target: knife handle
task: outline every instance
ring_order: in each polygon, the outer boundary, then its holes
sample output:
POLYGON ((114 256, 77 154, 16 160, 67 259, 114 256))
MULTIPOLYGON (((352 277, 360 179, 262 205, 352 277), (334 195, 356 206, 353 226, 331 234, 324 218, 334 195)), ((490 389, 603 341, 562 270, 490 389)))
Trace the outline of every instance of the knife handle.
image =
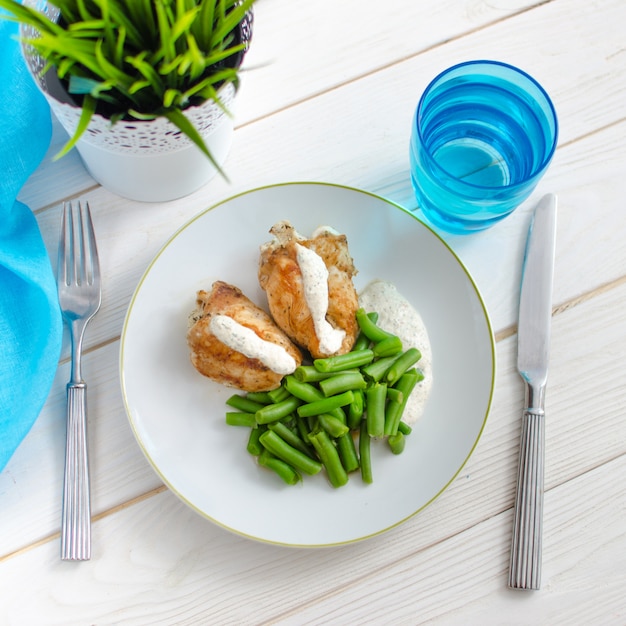
POLYGON ((544 409, 529 408, 524 411, 520 447, 516 497, 508 584, 510 588, 535 590, 540 588, 541 574, 544 479, 544 409))

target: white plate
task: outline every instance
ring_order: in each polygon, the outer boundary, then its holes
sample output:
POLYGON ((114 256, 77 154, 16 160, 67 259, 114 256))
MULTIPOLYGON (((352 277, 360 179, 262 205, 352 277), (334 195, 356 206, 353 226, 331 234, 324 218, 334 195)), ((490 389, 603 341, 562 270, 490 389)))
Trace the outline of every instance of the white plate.
POLYGON ((289 546, 328 546, 361 540, 392 528, 426 507, 449 485, 470 456, 483 430, 491 403, 495 372, 495 351, 493 335, 483 302, 467 270, 438 236, 404 209, 370 193, 344 187, 314 183, 292 183, 253 190, 222 202, 197 216, 172 237, 149 266, 133 297, 124 325, 120 359, 122 390, 130 422, 141 449, 168 487, 197 512, 223 527, 250 538, 289 546), (433 387, 424 415, 415 426, 402 455, 393 456, 382 442, 372 448, 374 484, 364 485, 357 473, 344 488, 333 489, 322 475, 306 477, 300 485, 287 487, 269 471, 259 467, 246 451, 247 429, 225 425, 226 399, 234 392, 199 375, 191 365, 185 338, 188 314, 194 307, 196 290, 209 288, 217 278, 236 285, 257 304, 265 307, 265 296, 257 282, 258 247, 270 238, 268 228, 281 219, 289 219, 298 231, 308 236, 318 225, 330 225, 347 235, 351 254, 359 271, 355 281, 358 290, 374 279, 390 280, 420 312, 429 332, 433 354, 433 387))

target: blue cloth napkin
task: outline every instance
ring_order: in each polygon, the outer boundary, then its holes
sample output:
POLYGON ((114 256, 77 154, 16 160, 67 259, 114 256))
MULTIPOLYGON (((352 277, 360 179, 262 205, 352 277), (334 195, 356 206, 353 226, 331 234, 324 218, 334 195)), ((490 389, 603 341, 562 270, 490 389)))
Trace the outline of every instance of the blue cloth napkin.
POLYGON ((0 8, 0 472, 6 464, 37 418, 50 390, 60 355, 62 335, 62 324, 53 272, 35 217, 27 206, 15 200, 21 188, 45 155, 51 139, 51 119, 49 106, 29 75, 16 38, 18 31, 17 25, 4 19, 6 13, 0 8))

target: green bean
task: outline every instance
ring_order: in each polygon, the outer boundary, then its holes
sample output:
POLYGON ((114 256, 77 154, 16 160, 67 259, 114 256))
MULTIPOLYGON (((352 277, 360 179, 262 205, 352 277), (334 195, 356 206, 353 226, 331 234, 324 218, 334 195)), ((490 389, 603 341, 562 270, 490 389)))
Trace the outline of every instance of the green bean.
POLYGON ((361 476, 364 483, 370 484, 373 482, 373 478, 371 460, 371 439, 367 431, 367 425, 365 420, 361 422, 359 434, 359 452, 361 476))
POLYGON ((365 394, 367 406, 366 411, 366 417, 367 431, 370 437, 382 437, 384 433, 385 421, 385 408, 387 385, 384 383, 376 383, 366 390, 365 394))
POLYGON ((384 435, 389 436, 395 434, 394 429, 395 422, 400 422, 401 417, 404 407, 403 403, 390 402, 386 405, 385 418, 384 435))
POLYGON ((297 410, 299 417, 305 417, 319 415, 323 413, 328 413, 339 407, 349 405, 354 399, 354 395, 352 391, 347 391, 340 394, 298 406, 297 410))
POLYGON ((405 437, 403 433, 398 430, 395 435, 391 435, 387 438, 388 444, 393 454, 397 455, 402 453, 405 447, 405 437))
POLYGON ((403 348, 401 340, 395 336, 391 336, 380 341, 374 344, 373 349, 374 355, 377 357, 387 357, 397 355, 402 352, 403 348))
MULTIPOLYGON (((352 347, 352 351, 362 350, 369 348, 371 342, 369 338, 361 331, 360 331, 355 342, 354 346, 352 347)), ((367 316, 375 325, 378 320, 378 313, 374 312, 369 312, 371 313, 367 313, 367 316)))
POLYGON ((255 413, 255 417, 258 424, 266 424, 277 421, 286 417, 297 409, 301 405, 301 400, 294 396, 289 396, 286 400, 273 404, 264 406, 255 413))
POLYGON ((264 448, 263 448, 261 453, 257 456, 260 458, 256 460, 259 464, 263 464, 267 459, 272 458, 276 458, 270 451, 264 448))
POLYGON ((265 431, 265 427, 260 427, 251 429, 248 440, 247 445, 247 451, 253 456, 259 456, 262 452, 264 448, 263 447, 259 440, 261 435, 265 431))
POLYGON ((374 352, 370 349, 366 349, 355 352, 349 352, 341 355, 337 355, 319 359, 315 359, 313 363, 317 370, 323 372, 338 372, 344 370, 363 366, 372 361, 374 357, 374 352))
POLYGON ((284 384, 286 389, 294 396, 305 402, 311 402, 322 399, 324 398, 324 394, 316 387, 309 383, 299 381, 295 376, 289 375, 284 378, 284 384))
POLYGON ((411 347, 404 352, 394 363, 387 372, 386 376, 388 384, 391 385, 395 384, 404 373, 421 359, 421 353, 416 347, 411 347))
POLYGON ((262 404, 269 404, 273 402, 271 397, 268 392, 248 392, 246 395, 247 399, 262 404))
MULTIPOLYGON (((300 365, 291 376, 295 377, 299 382, 306 383, 316 383, 333 376, 337 375, 337 372, 322 372, 316 369, 314 365, 300 365)), ((356 367, 348 370, 342 370, 346 372, 360 372, 356 367)))
POLYGON ((385 424, 384 435, 395 435, 398 430, 398 426, 405 408, 408 399, 414 387, 420 379, 418 372, 414 369, 410 369, 402 375, 394 387, 403 393, 403 403, 388 403, 385 418, 385 424))
POLYGON ((409 435, 412 431, 412 427, 407 424, 404 421, 400 421, 398 425, 398 431, 402 433, 402 434, 406 436, 409 435))
POLYGON ((347 473, 350 473, 359 469, 360 465, 353 436, 352 433, 349 432, 337 439, 337 449, 341 461, 344 468, 347 473))
POLYGON ((296 426, 300 437, 304 442, 308 442, 308 437, 311 431, 309 427, 306 419, 296 419, 296 426))
POLYGON ((317 415, 312 415, 314 416, 307 416, 306 418, 302 418, 302 420, 306 420, 309 433, 314 432, 319 429, 319 424, 318 420, 317 415))
POLYGON ((362 374, 368 378, 378 382, 385 376, 390 368, 399 356, 391 356, 379 358, 373 361, 361 369, 362 374))
POLYGON ((347 419, 346 414, 343 408, 342 407, 338 407, 336 408, 331 410, 327 412, 327 413, 335 418, 344 424, 347 424, 347 419))
POLYGON ((317 382, 335 374, 333 372, 321 372, 312 365, 301 365, 294 371, 293 375, 299 382, 308 383, 317 382))
POLYGON ((368 349, 370 346, 371 342, 367 336, 363 333, 361 331, 358 335, 356 340, 353 346, 351 351, 358 351, 368 349))
POLYGON ((252 428, 256 426, 255 414, 251 413, 235 412, 226 412, 226 424, 233 426, 242 426, 252 428))
POLYGON ((368 315, 362 307, 356 311, 356 318, 360 329, 371 341, 376 343, 387 338, 395 336, 393 334, 386 331, 379 327, 368 315))
MULTIPOLYGON (((311 448, 299 435, 295 433, 286 425, 281 421, 269 424, 268 428, 273 431, 283 439, 287 443, 301 452, 313 458, 313 452, 311 448)), ((296 421, 300 422, 303 420, 298 420, 296 421)))
POLYGON ((282 385, 276 389, 269 391, 268 395, 273 403, 278 403, 287 399, 290 395, 287 389, 282 385))
POLYGON ((388 385, 387 390, 387 399, 392 402, 402 403, 404 399, 404 395, 402 391, 388 385))
POLYGON ((348 481, 348 475, 342 464, 337 450, 325 431, 322 430, 312 434, 309 438, 325 468, 330 483, 336 488, 345 485, 348 481))
POLYGON ((350 429, 346 424, 330 414, 320 414, 318 418, 320 426, 332 437, 336 439, 348 433, 350 429))
POLYGON ((368 311, 367 316, 374 324, 377 324, 379 317, 379 313, 377 312, 369 312, 368 311))
POLYGON ((347 421, 349 427, 353 430, 358 428, 364 412, 364 392, 361 390, 356 390, 353 392, 354 398, 353 402, 349 406, 347 421))
POLYGON ((274 471, 287 485, 294 485, 301 481, 301 476, 296 469, 284 461, 270 454, 266 451, 260 455, 258 461, 260 465, 274 471))
POLYGON ((250 413, 255 413, 265 405, 251 400, 246 396, 235 394, 230 397, 226 400, 226 404, 231 407, 243 412, 250 413))
POLYGON ((287 443, 273 431, 268 429, 260 437, 260 441, 263 446, 277 457, 290 464, 296 469, 310 475, 316 474, 322 469, 322 464, 306 455, 287 443))
POLYGON ((363 389, 366 387, 366 382, 362 374, 358 372, 341 372, 329 378, 327 378, 319 382, 319 386, 324 396, 328 397, 348 390, 363 389))

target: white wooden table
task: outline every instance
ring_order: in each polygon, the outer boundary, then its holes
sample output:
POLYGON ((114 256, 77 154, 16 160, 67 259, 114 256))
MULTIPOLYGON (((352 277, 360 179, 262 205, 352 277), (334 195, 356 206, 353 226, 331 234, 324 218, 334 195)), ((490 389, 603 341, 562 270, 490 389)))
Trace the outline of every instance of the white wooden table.
MULTIPOLYGON (((626 353, 626 46, 623 33, 626 11, 624 0, 389 0, 319 0, 307 3, 288 0, 259 0, 256 10, 255 33, 240 97, 234 144, 226 165, 231 183, 216 179, 187 199, 148 206, 123 199, 94 184, 75 153, 55 163, 47 157, 20 196, 35 212, 52 258, 56 253, 61 201, 87 198, 93 208, 104 274, 103 307, 88 329, 85 377, 89 383, 94 558, 90 562, 70 563, 59 560, 59 533, 64 442, 65 384, 68 376, 67 341, 51 394, 37 422, 0 477, 0 624, 551 624, 625 624, 626 616, 626 389, 623 360, 626 353), (118 371, 119 337, 130 297, 149 261, 174 231, 201 210, 236 193, 267 184, 302 180, 338 183, 369 190, 412 209, 415 205, 408 174, 408 142, 411 117, 421 91, 434 75, 451 64, 474 58, 492 58, 518 65, 537 78, 552 96, 560 118, 560 143, 553 164, 532 198, 501 224, 484 233, 464 238, 445 236, 481 289, 496 333, 498 366, 495 396, 485 431, 472 457, 450 487, 433 504, 401 526, 375 538, 342 547, 314 550, 284 548, 251 541, 219 528, 187 507, 161 483, 134 440, 122 403, 118 371), (549 190, 559 194, 559 213, 550 380, 547 397, 545 523, 542 591, 514 592, 506 586, 523 387, 515 370, 517 300, 522 252, 531 211, 537 199, 549 190)), ((66 139, 57 124, 50 156, 66 139)))

